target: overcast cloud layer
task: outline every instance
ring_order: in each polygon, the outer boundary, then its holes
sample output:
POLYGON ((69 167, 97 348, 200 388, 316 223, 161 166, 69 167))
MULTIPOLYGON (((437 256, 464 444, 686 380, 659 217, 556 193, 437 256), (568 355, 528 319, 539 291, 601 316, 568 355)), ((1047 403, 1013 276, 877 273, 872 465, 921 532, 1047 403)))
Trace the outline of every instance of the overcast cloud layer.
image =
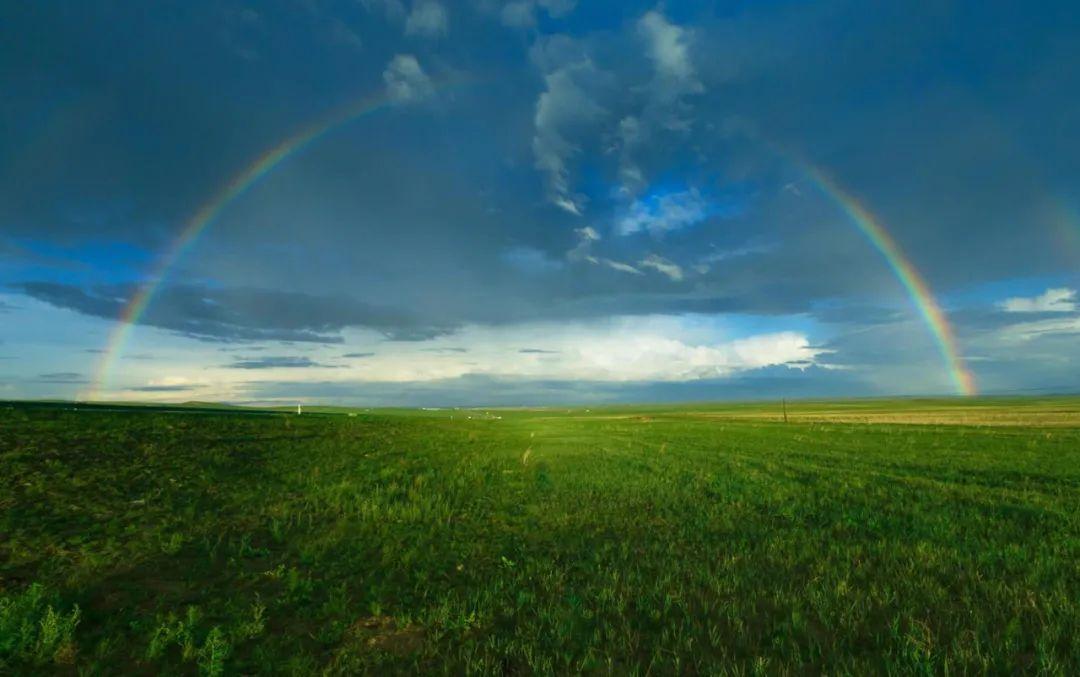
POLYGON ((97 396, 105 399, 341 402, 363 404, 549 404, 604 401, 955 393, 940 350, 885 260, 811 177, 808 166, 825 172, 880 219, 938 298, 982 393, 1080 391, 1080 11, 1073 2, 896 3, 888 8, 855 2, 671 3, 470 0, 273 0, 268 2, 104 3, 6 3, 0 19, 0 398, 97 396), (94 382, 116 321, 194 214, 267 150, 354 101, 375 99, 384 105, 323 135, 282 161, 227 207, 167 274, 101 389, 94 382))

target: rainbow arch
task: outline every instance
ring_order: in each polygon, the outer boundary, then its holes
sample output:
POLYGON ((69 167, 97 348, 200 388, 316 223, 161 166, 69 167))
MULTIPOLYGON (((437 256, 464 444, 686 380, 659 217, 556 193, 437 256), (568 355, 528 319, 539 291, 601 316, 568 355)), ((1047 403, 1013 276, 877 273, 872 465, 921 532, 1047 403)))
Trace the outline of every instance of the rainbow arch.
POLYGON ((933 337, 947 368, 951 380, 959 394, 967 396, 977 395, 977 386, 973 375, 966 365, 959 352, 954 332, 931 289, 910 259, 903 252, 899 245, 882 223, 865 205, 844 189, 824 169, 806 162, 798 162, 804 173, 820 191, 834 202, 881 255, 910 298, 933 337))
MULTIPOLYGON (((113 368, 123 351, 135 326, 146 311, 170 270, 194 245, 200 235, 205 232, 223 210, 281 163, 336 128, 384 108, 394 101, 389 95, 382 93, 349 104, 299 131, 260 155, 192 215, 165 254, 160 257, 148 280, 126 304, 111 333, 86 399, 95 399, 106 387, 113 368)), ((960 355, 953 330, 930 288, 909 258, 904 255, 899 245, 876 216, 821 168, 807 162, 795 160, 822 193, 835 202, 884 259, 909 296, 932 335, 958 393, 969 397, 978 393, 974 378, 960 355)))

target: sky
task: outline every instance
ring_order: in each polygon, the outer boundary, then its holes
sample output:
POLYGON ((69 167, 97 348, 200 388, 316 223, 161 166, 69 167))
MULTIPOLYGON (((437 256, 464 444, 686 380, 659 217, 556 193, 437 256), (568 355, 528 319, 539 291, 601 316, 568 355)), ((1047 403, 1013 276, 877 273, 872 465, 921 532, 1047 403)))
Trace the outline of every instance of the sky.
POLYGON ((362 406, 528 405, 910 395, 1031 394, 1080 391, 1080 14, 1076 2, 665 2, 545 0, 305 0, 3 3, 0 19, 0 398, 344 404, 362 406))

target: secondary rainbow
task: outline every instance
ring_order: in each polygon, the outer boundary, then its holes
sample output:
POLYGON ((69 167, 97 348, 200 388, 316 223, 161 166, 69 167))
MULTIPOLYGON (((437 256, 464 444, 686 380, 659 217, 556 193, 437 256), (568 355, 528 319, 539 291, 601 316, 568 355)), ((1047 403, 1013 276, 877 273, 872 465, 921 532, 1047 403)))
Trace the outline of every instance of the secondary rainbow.
POLYGON ((839 206, 871 244, 883 257, 896 277, 902 285, 932 334, 958 393, 969 397, 978 393, 974 377, 965 364, 958 350, 954 333, 944 313, 928 285, 913 264, 903 253, 899 245, 873 213, 837 183, 821 168, 806 162, 798 162, 804 172, 820 190, 839 206))
POLYGON ((285 160, 336 128, 395 103, 394 99, 385 92, 349 103, 282 141, 259 156, 191 216, 166 252, 159 258, 147 280, 124 307, 110 335, 100 361, 87 398, 96 399, 107 385, 112 369, 122 353, 134 327, 146 311, 170 270, 193 246, 224 209, 285 160))

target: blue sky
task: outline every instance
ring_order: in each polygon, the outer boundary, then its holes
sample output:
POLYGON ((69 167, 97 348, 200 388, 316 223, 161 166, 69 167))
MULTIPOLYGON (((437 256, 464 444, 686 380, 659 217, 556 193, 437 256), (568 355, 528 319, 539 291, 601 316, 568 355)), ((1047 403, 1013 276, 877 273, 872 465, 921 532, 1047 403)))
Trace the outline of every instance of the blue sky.
POLYGON ((817 2, 640 3, 561 0, 280 0, 256 2, 8 3, 0 12, 0 306, 0 398, 79 397, 131 400, 453 405, 955 393, 938 345, 891 268, 807 168, 826 173, 884 225, 944 309, 963 362, 985 393, 1077 391, 1080 386, 1080 14, 1074 3, 954 2, 899 3, 817 2), (281 163, 225 208, 166 276, 102 383, 97 374, 124 305, 148 282, 192 215, 267 150, 352 101, 383 100, 379 110, 334 128, 281 163))

